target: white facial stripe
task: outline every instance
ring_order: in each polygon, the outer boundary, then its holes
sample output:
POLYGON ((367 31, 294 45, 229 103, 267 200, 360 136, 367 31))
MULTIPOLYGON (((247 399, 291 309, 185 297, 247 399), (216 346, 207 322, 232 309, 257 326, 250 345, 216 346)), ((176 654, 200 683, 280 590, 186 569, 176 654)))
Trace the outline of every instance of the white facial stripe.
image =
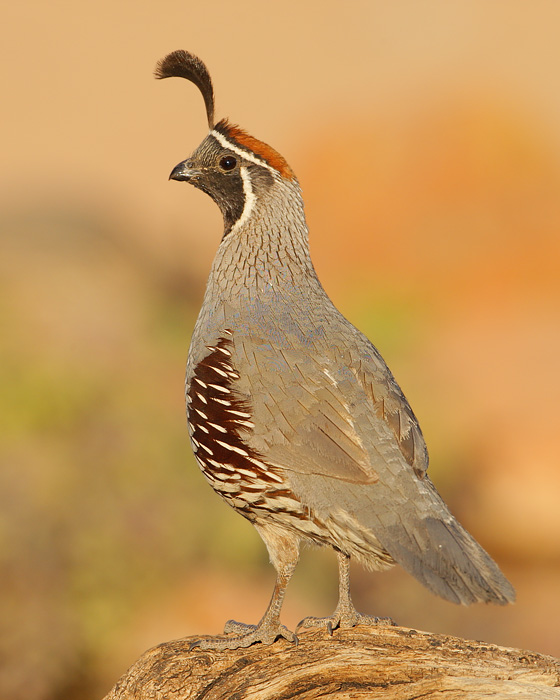
POLYGON ((230 231, 230 235, 239 229, 249 218, 253 209, 256 199, 251 183, 250 176, 247 170, 247 167, 241 166, 240 172, 243 183, 243 188, 245 199, 244 207, 241 215, 230 231))
POLYGON ((236 153, 245 159, 263 167, 274 173, 278 172, 274 168, 264 161, 252 155, 248 152, 238 147, 232 143, 222 134, 217 131, 213 130, 210 133, 222 146, 236 153))

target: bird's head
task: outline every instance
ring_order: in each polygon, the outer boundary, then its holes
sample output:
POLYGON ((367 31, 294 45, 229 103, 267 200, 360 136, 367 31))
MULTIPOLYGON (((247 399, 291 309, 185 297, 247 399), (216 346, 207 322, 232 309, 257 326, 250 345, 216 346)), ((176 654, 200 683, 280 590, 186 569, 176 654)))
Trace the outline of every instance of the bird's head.
POLYGON ((194 55, 181 49, 171 53, 158 63, 155 73, 156 78, 181 77, 191 81, 200 89, 205 103, 209 128, 209 133, 191 156, 174 167, 169 179, 188 182, 205 192, 217 203, 224 217, 225 235, 238 228, 251 216, 259 197, 263 196, 276 183, 283 180, 295 182, 295 175, 284 158, 267 144, 253 137, 224 118, 215 124, 214 117, 214 100, 212 82, 205 64, 194 55))

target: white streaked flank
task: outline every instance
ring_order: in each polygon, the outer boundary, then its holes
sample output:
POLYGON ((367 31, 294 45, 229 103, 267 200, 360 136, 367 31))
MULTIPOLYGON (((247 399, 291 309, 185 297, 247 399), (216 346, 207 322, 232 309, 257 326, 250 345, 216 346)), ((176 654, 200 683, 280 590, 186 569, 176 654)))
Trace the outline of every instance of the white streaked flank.
POLYGON ((250 456, 248 452, 242 449, 216 439, 215 442, 219 444, 223 447, 231 451, 233 451, 245 457, 246 457, 250 456))
POLYGON ((225 378, 229 377, 228 376, 227 373, 220 369, 212 365, 207 365, 209 369, 211 369, 217 373, 225 378))
POLYGON ((210 426, 223 433, 227 433, 227 429, 222 426, 215 423, 209 421, 208 424, 210 426))
POLYGON ((251 414, 244 412, 237 411, 232 409, 231 408, 228 412, 234 415, 238 416, 242 418, 251 418, 251 414))
POLYGON ((213 459, 209 458, 208 457, 207 462, 219 469, 223 469, 229 472, 231 472, 235 471, 234 467, 231 465, 227 463, 220 463, 213 459))
MULTIPOLYGON (((231 393, 229 389, 220 385, 213 384, 209 384, 208 386, 219 391, 223 393, 231 393)), ((215 399, 214 400, 218 401, 219 400, 213 397, 211 397, 215 399)))
POLYGON ((209 397, 214 401, 226 406, 231 406, 231 402, 223 399, 220 399, 216 397, 209 397))
POLYGON ((249 428, 254 428, 255 426, 255 424, 253 422, 244 420, 234 420, 235 423, 249 428))

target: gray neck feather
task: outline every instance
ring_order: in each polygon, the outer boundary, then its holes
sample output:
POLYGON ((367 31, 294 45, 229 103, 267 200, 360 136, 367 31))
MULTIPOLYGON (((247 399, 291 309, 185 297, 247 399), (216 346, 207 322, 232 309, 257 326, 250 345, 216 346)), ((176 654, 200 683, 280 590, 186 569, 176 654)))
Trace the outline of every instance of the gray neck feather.
POLYGON ((289 181, 278 176, 267 191, 259 193, 251 215, 243 225, 224 237, 214 259, 206 291, 205 302, 212 303, 228 302, 234 306, 254 301, 276 300, 313 293, 323 293, 310 258, 308 240, 308 233, 300 187, 297 181, 289 181))

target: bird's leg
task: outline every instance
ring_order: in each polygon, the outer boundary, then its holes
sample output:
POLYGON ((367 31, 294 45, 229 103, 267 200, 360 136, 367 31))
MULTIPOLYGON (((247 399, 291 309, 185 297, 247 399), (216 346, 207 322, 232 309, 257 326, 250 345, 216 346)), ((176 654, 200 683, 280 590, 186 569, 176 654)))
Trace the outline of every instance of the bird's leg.
POLYGON ((296 641, 296 635, 280 624, 280 613, 287 585, 293 572, 294 567, 289 570, 284 569, 278 572, 276 582, 269 605, 261 621, 256 625, 241 623, 234 620, 230 620, 225 624, 224 632, 229 633, 236 632, 251 637, 253 633, 258 632, 258 637, 253 640, 265 643, 272 643, 277 637, 281 636, 292 641, 296 641))
POLYGON ((263 528, 256 526, 268 547, 272 562, 276 569, 277 577, 271 600, 263 617, 257 625, 241 623, 231 620, 226 623, 224 631, 226 634, 235 633, 230 636, 210 637, 197 640, 191 644, 191 649, 198 646, 202 649, 222 650, 246 647, 258 642, 265 644, 272 644, 279 636, 297 644, 297 635, 280 623, 280 613, 286 589, 297 564, 299 553, 299 543, 295 537, 278 537, 276 533, 271 533, 269 528, 263 528))
POLYGON ((386 624, 394 624, 390 618, 380 618, 359 613, 355 608, 351 599, 350 592, 350 557, 344 553, 337 550, 337 554, 339 571, 339 598, 337 606, 332 616, 323 618, 311 617, 306 617, 299 623, 296 629, 316 627, 325 627, 331 635, 334 628, 349 628, 361 624, 371 625, 386 624))

